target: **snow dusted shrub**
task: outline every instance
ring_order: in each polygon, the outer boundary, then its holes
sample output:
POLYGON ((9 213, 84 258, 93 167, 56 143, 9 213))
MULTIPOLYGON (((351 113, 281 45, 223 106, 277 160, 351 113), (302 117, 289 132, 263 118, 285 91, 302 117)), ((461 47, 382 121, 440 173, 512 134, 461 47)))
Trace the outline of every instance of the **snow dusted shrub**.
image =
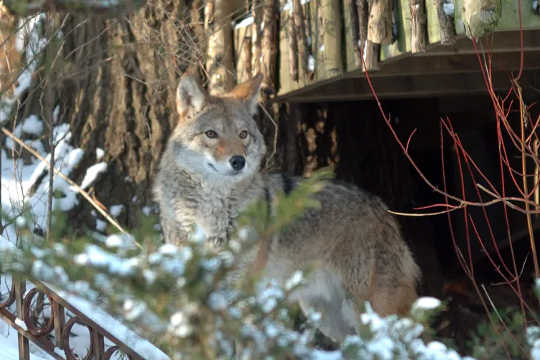
MULTIPOLYGON (((315 327, 322 314, 314 313, 308 315, 307 324, 300 330, 293 328, 294 317, 287 299, 309 274, 295 273, 283 288, 271 281, 254 278, 237 281, 239 275, 235 270, 236 255, 254 245, 252 228, 269 237, 309 206, 318 206, 309 196, 320 188, 320 178, 315 176, 308 186, 301 187, 276 205, 276 214, 268 225, 267 206, 257 204, 250 208, 239 222, 240 232, 226 247, 218 251, 208 246, 201 231, 194 230, 190 240, 180 248, 170 244, 163 244, 154 225, 157 219, 146 216, 141 227, 133 231, 134 235, 120 234, 103 237, 95 235, 78 239, 71 238, 69 229, 54 229, 56 242, 51 244, 27 232, 19 248, 13 247, 5 248, 0 263, 1 270, 10 272, 17 276, 43 281, 67 293, 77 294, 104 308, 111 314, 127 323, 142 336, 161 348, 172 359, 227 359, 235 356, 241 359, 284 358, 317 359, 460 359, 459 355, 439 342, 424 343, 422 336, 429 318, 440 306, 440 301, 430 298, 420 299, 413 308, 412 318, 380 317, 366 303, 366 311, 361 317, 357 336, 350 336, 338 350, 330 351, 319 350, 314 342, 315 327)), ((64 220, 54 222, 58 226, 68 223, 64 220)))

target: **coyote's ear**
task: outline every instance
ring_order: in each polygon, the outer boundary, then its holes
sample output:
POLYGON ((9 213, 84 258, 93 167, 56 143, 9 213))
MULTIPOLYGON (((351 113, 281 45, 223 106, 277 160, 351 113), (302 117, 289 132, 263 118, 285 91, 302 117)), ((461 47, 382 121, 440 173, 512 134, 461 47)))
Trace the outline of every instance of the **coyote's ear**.
POLYGON ((257 113, 258 97, 263 75, 260 73, 248 81, 238 85, 231 91, 227 95, 227 96, 245 101, 246 101, 250 112, 253 116, 257 113))
POLYGON ((187 116, 192 116, 201 110, 207 102, 207 95, 205 91, 201 86, 196 78, 191 74, 186 74, 181 79, 177 88, 176 95, 176 102, 178 114, 180 115, 181 119, 187 116))

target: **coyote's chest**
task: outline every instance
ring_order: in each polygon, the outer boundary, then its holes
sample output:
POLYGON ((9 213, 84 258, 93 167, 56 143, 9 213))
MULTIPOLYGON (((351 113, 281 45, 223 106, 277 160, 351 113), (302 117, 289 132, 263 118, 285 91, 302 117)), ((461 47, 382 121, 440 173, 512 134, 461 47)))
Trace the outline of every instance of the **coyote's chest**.
POLYGON ((195 225, 201 228, 204 232, 208 239, 217 243, 221 244, 225 241, 229 240, 233 234, 235 220, 239 213, 243 209, 240 209, 242 201, 240 201, 229 191, 225 191, 213 187, 211 188, 201 189, 197 203, 195 208, 188 220, 186 225, 195 225))

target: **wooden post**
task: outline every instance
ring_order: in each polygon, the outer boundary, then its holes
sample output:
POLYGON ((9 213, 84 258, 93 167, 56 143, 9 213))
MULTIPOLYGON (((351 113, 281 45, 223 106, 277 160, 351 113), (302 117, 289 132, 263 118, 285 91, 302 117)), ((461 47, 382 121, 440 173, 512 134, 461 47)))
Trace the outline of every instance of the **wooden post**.
POLYGON ((364 55, 364 65, 365 63, 364 71, 380 70, 379 58, 380 48, 381 45, 373 42, 367 39, 363 53, 364 55))
POLYGON ((462 15, 465 26, 467 36, 471 38, 479 38, 485 34, 492 31, 496 26, 501 16, 502 7, 501 0, 463 0, 463 11, 462 15))
POLYGON ((297 28, 295 22, 295 16, 294 18, 291 8, 291 12, 283 11, 281 14, 281 21, 286 21, 287 31, 287 39, 289 58, 289 69, 291 78, 295 81, 299 81, 298 70, 298 44, 296 32, 297 32, 297 28))
POLYGON ((373 0, 370 7, 370 11, 368 25, 367 39, 376 44, 390 44, 392 40, 392 0, 373 0))
POLYGON ((276 84, 275 84, 277 52, 278 45, 277 42, 278 34, 277 30, 278 14, 278 4, 277 0, 266 0, 263 9, 263 17, 262 21, 263 25, 262 46, 262 71, 263 77, 262 86, 263 92, 266 96, 270 94, 275 94, 276 90, 276 84))
POLYGON ((455 43, 456 39, 455 26, 454 27, 453 17, 445 14, 444 7, 444 0, 433 0, 433 3, 436 10, 439 23, 440 33, 440 41, 442 45, 451 45, 455 43))
POLYGON ((262 19, 262 12, 260 0, 252 0, 252 7, 251 12, 254 20, 253 25, 252 34, 252 70, 253 76, 261 72, 262 53, 261 48, 261 44, 262 32, 260 26, 262 19))
POLYGON ((93 359, 98 360, 104 360, 104 338, 96 329, 92 328, 90 328, 91 335, 92 339, 92 347, 93 359))
POLYGON ((355 0, 344 0, 344 12, 346 24, 348 24, 345 28, 349 30, 352 41, 351 47, 353 49, 355 65, 358 67, 362 65, 362 54, 361 45, 365 42, 360 40, 359 25, 359 19, 356 2, 355 0))
POLYGON ((342 40, 341 31, 342 27, 340 7, 340 2, 333 0, 320 0, 319 8, 317 12, 318 16, 318 33, 319 41, 318 48, 313 50, 316 52, 317 72, 317 79, 321 80, 336 76, 343 72, 342 40))
POLYGON ((205 29, 208 35, 208 41, 206 69, 209 75, 209 89, 211 94, 217 94, 225 92, 231 89, 234 85, 233 68, 233 52, 231 16, 232 17, 231 2, 226 0, 208 0, 205 10, 205 29))
POLYGON ((249 79, 253 76, 252 71, 252 31, 255 31, 255 25, 251 24, 246 26, 235 29, 235 45, 237 53, 238 59, 236 65, 237 79, 237 83, 241 83, 249 79))
POLYGON ((56 342, 56 347, 62 349, 64 348, 63 335, 62 331, 65 325, 65 314, 63 306, 57 302, 53 300, 51 306, 52 306, 52 310, 54 322, 54 331, 56 342))
POLYGON ((367 0, 356 0, 356 7, 358 22, 358 37, 361 45, 367 40, 368 28, 370 10, 367 0))
POLYGON ((426 52, 427 35, 426 30, 427 21, 424 0, 410 0, 411 26, 411 49, 412 53, 426 52))
POLYGON ((295 32, 298 50, 298 61, 299 77, 304 81, 308 72, 308 46, 306 32, 305 20, 302 6, 299 0, 293 0, 293 10, 294 24, 296 28, 295 32))
MULTIPOLYGON (((15 291, 16 306, 16 310, 17 318, 24 321, 23 300, 24 295, 26 288, 25 281, 13 279, 15 291)), ((18 342, 19 360, 30 360, 30 354, 29 343, 28 339, 19 332, 18 335, 18 342)))

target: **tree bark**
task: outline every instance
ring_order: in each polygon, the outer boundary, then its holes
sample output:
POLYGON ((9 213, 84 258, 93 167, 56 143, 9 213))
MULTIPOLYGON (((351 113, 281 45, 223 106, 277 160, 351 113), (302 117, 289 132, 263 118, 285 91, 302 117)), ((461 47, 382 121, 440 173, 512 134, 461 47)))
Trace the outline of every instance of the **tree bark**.
MULTIPOLYGON (((17 70, 19 69, 21 60, 21 54, 16 49, 16 38, 15 34, 16 18, 8 12, 8 9, 0 2, 0 96, 6 95, 11 96, 13 93, 14 85, 17 75, 17 70)), ((0 122, 4 120, 0 118, 0 122)))
MULTIPOLYGON (((160 156, 177 118, 175 107, 175 92, 179 76, 189 65, 201 63, 193 27, 189 18, 191 7, 185 1, 171 2, 164 0, 157 0, 148 3, 145 7, 130 16, 117 19, 72 15, 68 17, 62 30, 62 49, 56 65, 61 71, 56 72, 54 81, 46 84, 54 89, 55 103, 60 108, 58 121, 69 124, 72 135, 72 143, 84 150, 84 155, 78 168, 71 173, 71 178, 80 184, 87 167, 99 161, 108 162, 107 170, 89 190, 106 205, 123 204, 127 206, 117 219, 129 227, 135 225, 143 207, 151 202, 151 186, 160 156), (97 160, 96 151, 100 147, 105 153, 103 159, 97 160)), ((71 212, 70 222, 80 228, 95 228, 96 219, 84 202, 80 201, 78 207, 71 212)), ((40 103, 46 88, 33 86, 26 98, 23 116, 35 114, 45 119, 40 103)), ((33 82, 39 84, 47 74, 37 73, 38 78, 33 82)))

